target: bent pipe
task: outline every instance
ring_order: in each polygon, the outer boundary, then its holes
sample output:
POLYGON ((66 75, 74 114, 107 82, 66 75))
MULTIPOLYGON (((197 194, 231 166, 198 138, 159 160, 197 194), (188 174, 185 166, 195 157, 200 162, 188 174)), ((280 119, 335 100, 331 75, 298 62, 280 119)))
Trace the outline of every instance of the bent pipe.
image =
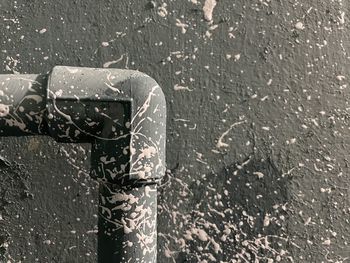
POLYGON ((165 172, 166 110, 165 99, 161 89, 153 79, 142 73, 136 71, 113 69, 100 69, 56 66, 49 74, 39 75, 0 75, 0 136, 49 135, 59 142, 68 143, 91 142, 91 176, 99 181, 98 256, 98 263, 135 262, 156 263, 157 249, 157 184, 165 172))

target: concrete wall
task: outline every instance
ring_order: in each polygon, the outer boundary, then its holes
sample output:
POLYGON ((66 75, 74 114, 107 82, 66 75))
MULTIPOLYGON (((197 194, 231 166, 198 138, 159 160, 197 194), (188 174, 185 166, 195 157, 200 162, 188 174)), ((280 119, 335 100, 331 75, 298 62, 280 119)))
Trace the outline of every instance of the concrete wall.
MULTIPOLYGON (((349 3, 341 0, 247 0, 243 1, 221 0, 161 0, 157 1, 95 0, 1 0, 0 5, 0 47, 1 73, 41 73, 49 71, 54 65, 65 65, 138 69, 155 78, 164 90, 168 102, 167 161, 168 171, 159 190, 158 228, 159 262, 346 262, 350 256, 349 201, 349 107, 348 103, 349 91, 349 3)), ((45 137, 0 138, 0 262, 96 262, 97 186, 89 177, 89 145, 63 145, 45 137)))

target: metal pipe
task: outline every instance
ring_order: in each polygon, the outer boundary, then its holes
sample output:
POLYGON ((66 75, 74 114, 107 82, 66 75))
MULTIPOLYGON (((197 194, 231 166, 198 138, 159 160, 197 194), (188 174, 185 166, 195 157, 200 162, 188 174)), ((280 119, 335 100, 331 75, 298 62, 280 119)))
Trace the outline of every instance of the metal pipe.
POLYGON ((133 262, 156 262, 157 246, 157 184, 165 172, 165 148, 166 108, 164 96, 158 84, 148 76, 139 72, 127 70, 65 67, 56 67, 48 74, 48 78, 44 75, 0 75, 0 136, 49 135, 59 142, 92 142, 91 176, 99 181, 98 258, 98 263, 133 262))

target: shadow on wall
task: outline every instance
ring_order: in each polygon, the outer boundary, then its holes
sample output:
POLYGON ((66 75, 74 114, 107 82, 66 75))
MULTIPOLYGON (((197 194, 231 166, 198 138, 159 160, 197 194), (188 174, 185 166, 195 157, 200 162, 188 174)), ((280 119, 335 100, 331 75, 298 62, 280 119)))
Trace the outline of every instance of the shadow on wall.
MULTIPOLYGON (((288 249, 291 243, 286 230, 288 203, 289 199, 288 192, 288 174, 283 174, 270 158, 264 159, 250 157, 242 162, 231 165, 217 174, 206 175, 205 180, 201 180, 199 186, 197 182, 189 187, 192 197, 187 197, 190 201, 185 206, 180 205, 177 211, 172 211, 173 215, 177 215, 177 225, 181 227, 177 233, 178 237, 175 243, 167 242, 163 243, 163 252, 161 256, 166 255, 169 261, 164 262, 274 262, 293 262, 292 256, 288 249), (178 218, 182 218, 181 223, 178 218)), ((179 174, 173 176, 181 178, 179 174)), ((171 217, 167 220, 175 219, 171 217)), ((173 191, 177 188, 172 187, 173 191)))

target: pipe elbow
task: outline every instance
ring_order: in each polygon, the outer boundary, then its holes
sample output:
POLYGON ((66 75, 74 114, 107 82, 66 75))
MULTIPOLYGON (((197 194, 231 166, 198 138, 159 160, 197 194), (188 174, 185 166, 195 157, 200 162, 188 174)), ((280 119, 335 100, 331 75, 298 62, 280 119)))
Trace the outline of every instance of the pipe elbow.
POLYGON ((165 171, 166 110, 166 104, 164 95, 158 84, 150 77, 138 71, 114 69, 101 69, 66 67, 59 66, 54 68, 49 77, 47 95, 47 119, 50 135, 60 142, 92 142, 91 175, 104 182, 123 185, 132 182, 151 183, 156 181, 164 175, 165 171))
POLYGON ((162 90, 155 80, 145 74, 137 72, 130 78, 131 96, 133 105, 132 108, 131 128, 130 157, 130 175, 132 179, 137 181, 141 180, 146 182, 160 179, 165 173, 165 160, 166 130, 166 104, 165 97, 162 90))

